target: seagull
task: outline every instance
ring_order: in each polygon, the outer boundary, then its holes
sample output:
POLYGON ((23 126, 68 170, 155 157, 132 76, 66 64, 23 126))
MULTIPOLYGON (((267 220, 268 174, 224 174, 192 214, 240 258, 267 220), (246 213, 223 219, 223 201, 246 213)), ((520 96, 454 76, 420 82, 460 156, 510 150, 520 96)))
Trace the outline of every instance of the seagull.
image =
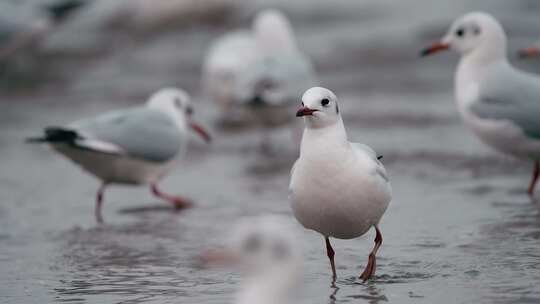
POLYGON ((374 226, 376 232, 375 245, 369 256, 368 263, 360 277, 365 282, 375 273, 377 252, 382 243, 382 235, 379 229, 379 221, 387 208, 392 196, 391 186, 385 169, 376 153, 367 145, 348 141, 346 131, 341 116, 336 95, 330 90, 320 87, 313 87, 305 92, 302 98, 302 106, 296 113, 296 117, 304 117, 305 126, 300 149, 300 154, 291 171, 290 190, 289 198, 295 217, 305 228, 315 230, 324 236, 334 282, 337 277, 334 260, 334 252, 329 238, 350 239, 363 235, 374 226))
POLYGON ((149 184, 152 192, 156 196, 172 204, 177 208, 185 208, 191 206, 189 200, 164 193, 157 187, 157 182, 169 172, 185 151, 187 140, 187 131, 190 127, 205 140, 210 142, 210 136, 201 126, 192 120, 193 110, 189 95, 182 90, 174 88, 165 88, 158 91, 151 96, 145 106, 136 107, 109 112, 92 118, 80 120, 63 127, 52 126, 45 128, 43 136, 35 138, 28 138, 29 142, 50 144, 52 148, 79 165, 85 170, 100 179, 102 183, 96 195, 95 216, 98 223, 102 223, 101 207, 106 187, 111 184, 121 184, 136 185, 149 184))
POLYGON ((438 42, 423 50, 421 54, 425 56, 447 49, 453 49, 462 55, 455 76, 455 94, 458 110, 466 125, 486 144, 501 152, 524 159, 531 159, 534 163, 533 175, 527 191, 532 198, 540 170, 540 102, 540 80, 538 76, 521 71, 515 68, 507 61, 507 40, 505 32, 499 22, 491 15, 481 12, 472 12, 461 17, 454 22, 445 36, 438 42))
POLYGON ((525 58, 540 57, 540 41, 535 44, 531 46, 524 48, 518 51, 518 56, 521 58, 525 58))
POLYGON ((86 0, 62 0, 40 7, 39 11, 23 18, 19 15, 12 12, 17 9, 11 5, 4 7, 0 17, 0 60, 5 60, 13 55, 18 51, 23 49, 30 48, 38 43, 55 28, 61 24, 76 11, 86 4, 86 0))
POLYGON ((251 30, 243 30, 230 33, 219 39, 211 46, 203 67, 203 87, 206 95, 220 106, 224 117, 231 119, 246 116, 256 116, 255 120, 267 126, 277 125, 287 121, 280 121, 287 115, 276 115, 277 109, 284 110, 296 102, 297 97, 308 88, 315 84, 316 78, 313 66, 309 58, 298 48, 291 25, 285 15, 276 9, 267 9, 258 13, 254 19, 251 30))
POLYGON ((294 228, 289 220, 280 216, 270 215, 243 218, 237 223, 231 233, 225 248, 205 252, 202 256, 204 265, 228 265, 237 266, 244 275, 234 303, 239 304, 281 304, 294 303, 294 294, 300 285, 303 265, 302 249, 294 228))

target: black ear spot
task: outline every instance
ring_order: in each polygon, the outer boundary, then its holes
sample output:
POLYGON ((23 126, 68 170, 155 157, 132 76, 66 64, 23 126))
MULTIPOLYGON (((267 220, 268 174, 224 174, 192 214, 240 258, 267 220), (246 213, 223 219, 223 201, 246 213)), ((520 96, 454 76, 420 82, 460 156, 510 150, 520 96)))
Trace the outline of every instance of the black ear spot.
POLYGON ((262 247, 262 243, 261 239, 259 235, 253 234, 254 235, 250 235, 244 242, 243 245, 243 249, 247 252, 256 252, 262 247))
POLYGON ((339 114, 339 107, 337 103, 336 104, 336 113, 339 114))
POLYGON ((281 242, 277 242, 273 247, 273 254, 274 256, 277 260, 281 260, 287 258, 289 254, 289 250, 288 246, 285 243, 281 242))
POLYGON ((478 25, 474 25, 473 27, 473 31, 474 35, 479 35, 481 33, 481 29, 478 25))
POLYGON ((174 97, 174 103, 177 108, 182 108, 182 102, 180 98, 178 97, 174 97))

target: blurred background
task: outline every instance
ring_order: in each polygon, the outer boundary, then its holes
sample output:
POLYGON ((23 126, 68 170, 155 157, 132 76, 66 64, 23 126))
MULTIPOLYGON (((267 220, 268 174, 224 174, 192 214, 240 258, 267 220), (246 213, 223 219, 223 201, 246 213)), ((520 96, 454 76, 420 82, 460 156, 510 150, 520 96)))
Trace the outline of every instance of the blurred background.
POLYGON ((0 4, 0 41, 19 28, 30 28, 40 36, 14 51, 0 53, 0 303, 229 303, 239 277, 234 273, 196 268, 194 258, 204 247, 222 242, 221 231, 240 216, 277 213, 292 217, 287 197, 289 171, 297 155, 297 145, 291 139, 290 125, 270 129, 277 151, 271 155, 260 154, 259 139, 263 131, 249 126, 236 130, 225 130, 216 123, 218 108, 201 93, 201 67, 212 41, 231 30, 249 27, 253 16, 263 8, 279 8, 290 18, 300 49, 311 57, 321 85, 333 90, 341 100, 340 108, 351 140, 367 143, 383 156, 394 190, 394 199, 381 224, 385 239, 378 262, 378 273, 373 283, 362 285, 355 280, 372 245, 372 234, 355 241, 335 241, 340 278, 335 289, 330 287, 329 271, 322 238, 314 232, 302 231, 306 242, 306 272, 302 303, 536 303, 540 302, 540 217, 525 193, 531 165, 496 154, 479 142, 461 123, 453 99, 453 76, 458 56, 450 53, 420 60, 419 50, 443 36, 452 20, 469 11, 480 10, 493 14, 504 26, 509 37, 509 60, 522 69, 540 74, 540 59, 518 60, 515 51, 540 39, 540 2, 532 0, 433 1, 213 0, 90 0, 51 26, 43 9, 56 1, 26 0, 3 0, 0 4), (162 185, 193 199, 197 207, 177 214, 168 208, 150 210, 146 207, 157 203, 144 188, 116 187, 108 192, 104 210, 108 225, 97 226, 91 213, 97 182, 45 147, 24 145, 24 138, 36 134, 46 125, 57 125, 118 108, 142 104, 151 93, 164 86, 180 86, 194 96, 195 116, 212 130, 215 140, 211 147, 193 139, 186 158, 162 185))

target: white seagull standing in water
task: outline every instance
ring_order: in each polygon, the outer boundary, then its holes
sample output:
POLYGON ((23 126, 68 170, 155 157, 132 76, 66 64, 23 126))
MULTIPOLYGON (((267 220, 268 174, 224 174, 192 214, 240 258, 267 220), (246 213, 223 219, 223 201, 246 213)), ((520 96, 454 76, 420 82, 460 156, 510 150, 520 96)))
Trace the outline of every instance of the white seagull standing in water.
POLYGON ((171 203, 178 208, 190 207, 191 203, 183 198, 166 194, 160 191, 157 186, 157 182, 171 170, 186 148, 188 127, 192 128, 207 141, 211 140, 208 133, 199 125, 192 121, 193 110, 189 95, 184 91, 174 88, 165 88, 152 95, 145 106, 109 112, 93 118, 81 120, 64 127, 49 127, 45 128, 43 137, 29 138, 29 142, 47 142, 57 151, 73 161, 81 167, 101 180, 102 184, 97 193, 96 200, 95 215, 98 222, 102 222, 101 208, 105 187, 110 184, 130 184, 135 185, 150 184, 153 194, 171 203))
POLYGON ((384 167, 374 151, 365 144, 349 142, 341 116, 336 95, 329 90, 321 87, 315 87, 306 91, 302 98, 302 107, 295 116, 304 117, 305 127, 302 139, 299 158, 292 168, 290 186, 290 201, 295 216, 303 226, 321 233, 324 237, 334 280, 336 279, 334 252, 329 238, 350 239, 363 235, 373 226, 376 232, 375 245, 369 256, 368 263, 360 277, 365 282, 375 273, 376 263, 376 254, 382 242, 382 235, 378 226, 380 220, 391 200, 391 187, 384 167))
POLYGON ((422 51, 423 56, 429 55, 442 50, 453 49, 462 55, 455 76, 455 94, 458 110, 466 125, 485 143, 499 151, 524 159, 530 159, 534 161, 533 175, 528 188, 528 193, 532 198, 540 170, 540 77, 516 69, 507 60, 507 40, 505 32, 500 24, 495 18, 488 14, 480 12, 473 12, 465 15, 454 22, 443 39, 422 51))

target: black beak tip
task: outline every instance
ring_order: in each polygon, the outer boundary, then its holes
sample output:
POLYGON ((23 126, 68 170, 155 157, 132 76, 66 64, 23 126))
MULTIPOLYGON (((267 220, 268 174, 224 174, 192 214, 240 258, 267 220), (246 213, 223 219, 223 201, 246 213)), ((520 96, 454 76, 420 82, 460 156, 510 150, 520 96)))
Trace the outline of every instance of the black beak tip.
POLYGON ((425 57, 430 54, 430 50, 428 49, 425 49, 421 50, 419 55, 421 58, 425 57))

